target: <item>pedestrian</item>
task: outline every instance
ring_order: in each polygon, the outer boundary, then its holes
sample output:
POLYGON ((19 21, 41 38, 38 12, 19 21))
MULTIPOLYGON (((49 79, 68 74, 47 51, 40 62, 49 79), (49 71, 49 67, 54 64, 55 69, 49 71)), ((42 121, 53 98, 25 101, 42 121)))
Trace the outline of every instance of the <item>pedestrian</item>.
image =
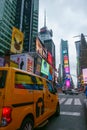
POLYGON ((87 99, 87 83, 85 83, 84 88, 84 92, 87 99))

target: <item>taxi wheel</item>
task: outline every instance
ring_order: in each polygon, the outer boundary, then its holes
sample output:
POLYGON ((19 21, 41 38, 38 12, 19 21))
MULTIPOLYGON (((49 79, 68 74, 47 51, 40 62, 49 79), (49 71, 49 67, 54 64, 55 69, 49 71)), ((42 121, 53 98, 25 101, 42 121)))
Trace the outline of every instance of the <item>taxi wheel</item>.
POLYGON ((20 130, 33 130, 33 122, 30 118, 26 118, 23 122, 21 127, 20 130))
POLYGON ((60 107, 59 102, 56 107, 56 109, 55 116, 59 116, 60 114, 60 107))

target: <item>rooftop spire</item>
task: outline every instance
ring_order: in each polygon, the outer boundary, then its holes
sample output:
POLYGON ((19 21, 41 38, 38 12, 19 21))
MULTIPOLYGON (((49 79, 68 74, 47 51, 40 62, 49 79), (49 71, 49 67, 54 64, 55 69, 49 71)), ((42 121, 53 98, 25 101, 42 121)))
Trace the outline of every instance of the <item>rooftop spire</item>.
POLYGON ((44 27, 46 27, 46 10, 44 10, 44 27))

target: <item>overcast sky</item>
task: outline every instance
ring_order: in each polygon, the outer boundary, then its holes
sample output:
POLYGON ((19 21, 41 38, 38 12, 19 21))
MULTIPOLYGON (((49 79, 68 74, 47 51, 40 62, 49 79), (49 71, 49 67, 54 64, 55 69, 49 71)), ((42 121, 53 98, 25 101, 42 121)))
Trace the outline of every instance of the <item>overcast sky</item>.
MULTIPOLYGON (((73 38, 73 37, 81 34, 82 33, 87 35, 87 0, 39 0, 39 29, 44 26, 44 12, 46 9, 46 25, 48 28, 53 30, 53 40, 56 47, 56 67, 58 68, 60 61, 60 43, 61 39, 66 40, 68 40, 69 51, 69 55, 70 69, 71 73, 76 75, 76 54, 75 43, 73 43, 77 40, 79 40, 79 36, 78 38, 73 38)), ((77 78, 73 77, 74 80, 77 78)))

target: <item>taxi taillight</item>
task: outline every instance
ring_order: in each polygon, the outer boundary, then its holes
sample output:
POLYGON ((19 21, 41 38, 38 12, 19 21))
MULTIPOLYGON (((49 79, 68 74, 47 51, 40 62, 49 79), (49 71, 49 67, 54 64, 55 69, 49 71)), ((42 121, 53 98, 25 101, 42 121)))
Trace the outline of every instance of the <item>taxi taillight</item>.
POLYGON ((1 125, 4 126, 8 125, 11 121, 13 119, 11 118, 12 108, 10 107, 3 107, 2 112, 2 121, 1 125))

